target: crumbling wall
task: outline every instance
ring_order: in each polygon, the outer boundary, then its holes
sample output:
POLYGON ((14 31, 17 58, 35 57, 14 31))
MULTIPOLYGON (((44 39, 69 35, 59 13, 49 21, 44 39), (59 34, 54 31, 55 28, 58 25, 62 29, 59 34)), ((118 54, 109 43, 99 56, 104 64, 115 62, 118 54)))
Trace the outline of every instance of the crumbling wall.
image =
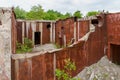
POLYGON ((11 24, 12 26, 11 21, 12 9, 10 8, 0 8, 0 19, 1 23, 0 28, 0 80, 11 80, 11 56, 12 52, 11 45, 11 24))

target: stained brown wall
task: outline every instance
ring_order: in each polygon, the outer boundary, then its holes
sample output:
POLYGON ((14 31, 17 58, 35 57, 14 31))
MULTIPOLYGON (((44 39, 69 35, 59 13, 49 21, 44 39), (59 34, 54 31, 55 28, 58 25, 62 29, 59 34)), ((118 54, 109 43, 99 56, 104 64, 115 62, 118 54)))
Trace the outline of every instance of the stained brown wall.
POLYGON ((17 27, 17 41, 20 43, 22 43, 22 22, 17 22, 16 29, 17 27))
POLYGON ((49 22, 43 22, 43 27, 42 40, 42 44, 50 43, 50 28, 47 28, 47 25, 52 24, 49 22))
POLYGON ((108 37, 108 57, 114 62, 118 61, 120 65, 120 54, 119 53, 120 47, 118 48, 113 46, 119 46, 120 44, 120 13, 110 13, 106 15, 106 22, 108 37), (112 53, 112 49, 114 49, 113 51, 112 53))
MULTIPOLYGON (((23 43, 22 41, 23 40, 21 39, 26 37, 32 40, 33 37, 33 27, 35 31, 34 32, 36 32, 40 31, 39 28, 40 28, 40 24, 38 23, 42 23, 42 30, 41 35, 42 33, 41 37, 42 35, 42 44, 50 43, 50 28, 47 28, 47 25, 50 24, 51 26, 51 22, 38 22, 40 21, 36 22, 38 21, 34 22, 35 26, 34 28, 32 25, 33 22, 29 22, 29 24, 30 25, 26 26, 27 25, 27 21, 17 21, 17 27, 16 25, 17 31, 17 40, 18 42, 23 43), (22 32, 23 29, 21 28, 24 28, 24 37, 22 37, 22 34, 23 30, 22 32), (22 25, 24 22, 24 27, 22 27, 22 25), (28 31, 28 35, 27 33, 28 31)), ((54 24, 54 23, 53 22, 53 24, 54 24)))
POLYGON ((104 26, 100 27, 97 27, 96 25, 96 31, 90 34, 89 38, 86 42, 84 41, 79 41, 71 47, 65 48, 61 50, 50 53, 47 53, 40 55, 29 58, 19 59, 15 60, 13 59, 14 63, 13 61, 12 65, 16 67, 15 68, 12 72, 13 72, 12 78, 16 80, 34 80, 54 80, 55 76, 54 74, 55 68, 58 68, 63 69, 63 68, 65 64, 64 60, 69 58, 73 61, 75 62, 77 69, 76 71, 71 72, 71 75, 74 76, 78 74, 81 70, 87 66, 92 64, 96 62, 102 57, 104 56, 104 39, 103 34, 104 36, 104 26), (16 64, 15 62, 16 60, 17 62, 16 64), (15 75, 16 74, 18 75, 15 75))
POLYGON ((74 18, 68 18, 64 20, 59 20, 56 22, 55 29, 55 42, 60 45, 63 46, 64 44, 63 35, 67 36, 66 37, 66 44, 69 44, 71 41, 73 37, 74 39, 74 21, 75 23, 74 18), (62 29, 63 26, 63 31, 62 29))
POLYGON ((99 59, 107 53, 104 52, 105 48, 105 44, 106 44, 105 40, 107 36, 104 36, 105 31, 106 33, 105 26, 99 27, 96 26, 95 31, 96 32, 91 33, 86 44, 87 44, 86 49, 86 51, 88 55, 88 65, 92 65, 90 64, 97 62, 97 59, 99 59))
POLYGON ((81 20, 83 21, 79 21, 79 38, 82 38, 89 30, 89 23, 90 25, 89 20, 81 20))
POLYGON ((51 53, 47 53, 40 55, 29 58, 18 59, 16 60, 12 59, 12 68, 14 68, 12 72, 12 80, 54 80, 55 76, 54 78, 55 74, 54 76, 55 67, 58 68, 64 69, 63 68, 64 64, 64 60, 70 58, 73 62, 74 60, 77 67, 77 70, 73 72, 72 73, 73 77, 74 76, 82 70, 86 65, 86 59, 87 59, 85 55, 86 54, 82 52, 83 47, 84 43, 84 41, 79 42, 76 46, 75 44, 73 47, 68 48, 58 51, 53 52, 51 53))

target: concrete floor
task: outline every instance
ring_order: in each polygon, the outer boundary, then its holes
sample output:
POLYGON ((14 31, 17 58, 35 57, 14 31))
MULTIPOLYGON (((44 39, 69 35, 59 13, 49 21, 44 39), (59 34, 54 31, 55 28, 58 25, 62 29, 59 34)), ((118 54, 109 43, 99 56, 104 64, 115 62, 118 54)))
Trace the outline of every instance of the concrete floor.
POLYGON ((47 51, 51 51, 57 48, 55 46, 54 44, 46 44, 44 45, 36 45, 33 49, 32 51, 35 52, 42 52, 47 51))

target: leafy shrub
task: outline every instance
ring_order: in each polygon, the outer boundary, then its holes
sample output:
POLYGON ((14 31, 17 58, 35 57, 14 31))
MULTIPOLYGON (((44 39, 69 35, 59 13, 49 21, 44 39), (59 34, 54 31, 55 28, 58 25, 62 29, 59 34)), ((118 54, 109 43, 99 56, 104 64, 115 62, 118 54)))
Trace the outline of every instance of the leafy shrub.
POLYGON ((33 44, 31 40, 27 38, 25 38, 24 41, 24 45, 29 46, 27 47, 32 48, 33 46, 33 44))
POLYGON ((70 73, 71 71, 76 70, 76 67, 74 62, 70 61, 70 59, 66 59, 65 62, 64 70, 56 69, 55 74, 58 80, 81 80, 78 78, 79 79, 75 78, 72 78, 71 74, 70 73))
POLYGON ((24 39, 24 44, 18 43, 17 41, 16 49, 17 47, 16 52, 18 53, 22 53, 31 52, 32 50, 33 44, 31 40, 27 38, 24 39))

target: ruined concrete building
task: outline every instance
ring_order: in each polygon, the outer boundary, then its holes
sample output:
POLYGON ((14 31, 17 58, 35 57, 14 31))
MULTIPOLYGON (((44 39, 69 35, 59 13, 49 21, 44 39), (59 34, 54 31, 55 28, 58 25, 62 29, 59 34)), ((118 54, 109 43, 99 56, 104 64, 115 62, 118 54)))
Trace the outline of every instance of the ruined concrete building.
POLYGON ((54 43, 55 41, 55 21, 43 20, 17 20, 17 27, 16 25, 17 31, 17 36, 18 34, 17 39, 17 41, 21 43, 24 43, 24 38, 28 38, 31 39, 34 45, 42 45, 48 43, 54 43))
POLYGON ((0 43, 1 41, 0 48, 0 79, 5 80, 17 80, 39 80, 37 79, 44 80, 56 80, 55 75, 55 69, 58 68, 63 69, 64 64, 64 59, 70 58, 70 59, 76 63, 77 70, 73 72, 71 72, 71 75, 74 76, 80 72, 81 70, 87 66, 92 64, 98 61, 102 56, 107 55, 109 59, 115 63, 120 64, 120 53, 119 55, 120 49, 120 13, 102 13, 96 16, 79 19, 73 17, 62 20, 55 21, 43 20, 16 20, 14 12, 12 8, 0 8, 0 43), (49 52, 40 53, 40 52, 35 53, 23 54, 15 54, 16 52, 16 43, 17 41, 23 44, 24 44, 24 38, 27 38, 26 37, 32 40, 35 46, 36 45, 42 45, 48 43, 54 43, 59 44, 62 48, 62 46, 66 46, 66 48, 64 48, 57 50, 49 52))

